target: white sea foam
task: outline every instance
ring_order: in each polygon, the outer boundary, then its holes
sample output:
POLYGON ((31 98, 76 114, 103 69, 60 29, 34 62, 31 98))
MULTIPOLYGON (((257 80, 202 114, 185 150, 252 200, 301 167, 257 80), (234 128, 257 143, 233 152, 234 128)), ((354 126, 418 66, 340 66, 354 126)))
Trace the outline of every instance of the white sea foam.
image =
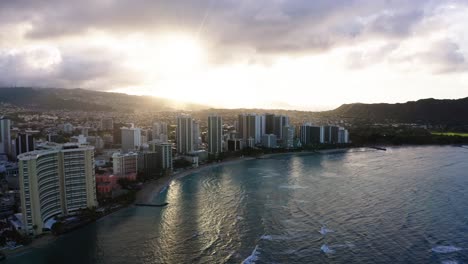
POLYGON ((259 252, 258 251, 259 248, 257 244, 251 255, 246 258, 242 263, 243 264, 254 264, 258 259, 259 252))
POLYGON ((322 226, 319 232, 320 233, 323 235, 325 235, 329 233, 333 233, 334 231, 334 230, 326 228, 326 226, 322 226))
POLYGON ((459 262, 455 260, 445 260, 440 263, 444 264, 458 264, 459 262))
POLYGON ((243 220, 245 219, 241 216, 237 216, 237 218, 235 219, 239 220, 243 220))
POLYGON ((464 249, 458 247, 452 246, 435 246, 437 247, 433 247, 431 250, 436 253, 442 253, 442 254, 446 253, 450 253, 460 251, 464 249))
POLYGON ((325 244, 323 245, 322 245, 320 249, 321 249, 321 251, 327 254, 331 254, 335 253, 335 250, 331 249, 330 247, 325 244))
POLYGON ((286 240, 290 239, 290 237, 279 235, 264 235, 260 238, 263 240, 270 240, 268 241, 277 240, 286 240))

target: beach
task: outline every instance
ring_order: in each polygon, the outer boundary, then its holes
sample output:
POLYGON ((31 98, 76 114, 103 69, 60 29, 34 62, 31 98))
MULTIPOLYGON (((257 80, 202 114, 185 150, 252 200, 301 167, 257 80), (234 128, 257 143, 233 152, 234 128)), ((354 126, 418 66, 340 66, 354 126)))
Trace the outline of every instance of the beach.
POLYGON ((178 172, 168 176, 155 180, 145 183, 142 189, 137 193, 135 203, 150 203, 155 196, 161 192, 164 188, 168 187, 173 180, 177 180, 192 174, 200 172, 204 170, 214 168, 218 166, 232 164, 248 160, 256 159, 252 157, 242 157, 220 162, 214 163, 205 164, 195 168, 191 168, 183 171, 178 172))

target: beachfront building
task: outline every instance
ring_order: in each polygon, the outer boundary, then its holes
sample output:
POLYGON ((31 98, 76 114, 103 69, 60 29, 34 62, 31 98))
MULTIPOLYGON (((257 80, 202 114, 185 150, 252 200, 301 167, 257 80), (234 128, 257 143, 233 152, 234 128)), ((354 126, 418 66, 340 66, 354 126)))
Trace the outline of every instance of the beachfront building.
POLYGON ((293 126, 290 126, 288 125, 283 127, 282 140, 282 147, 286 148, 287 149, 294 148, 294 138, 295 130, 293 126))
POLYGON ((177 139, 177 153, 180 154, 186 154, 192 152, 194 149, 194 129, 193 127, 194 123, 193 119, 189 116, 178 116, 177 118, 176 141, 177 139))
POLYGON ((163 171, 172 171, 173 167, 172 146, 172 144, 168 143, 167 143, 154 142, 150 144, 150 150, 156 153, 157 153, 156 162, 158 170, 163 171))
POLYGON ((276 148, 277 146, 277 136, 274 134, 266 134, 262 136, 262 146, 266 148, 276 148))
POLYGON ((142 143, 141 142, 141 130, 140 128, 136 128, 132 125, 130 128, 124 127, 121 128, 122 151, 126 152, 133 151, 139 149, 142 143))
POLYGON ((216 158, 223 150, 222 146, 223 138, 222 118, 219 116, 214 116, 214 115, 208 117, 208 132, 207 136, 208 148, 208 153, 216 158))
POLYGON ((25 153, 18 156, 19 162, 19 179, 23 227, 23 231, 29 235, 39 235, 45 230, 50 229, 55 222, 54 218, 57 216, 65 216, 84 208, 93 208, 97 206, 96 189, 94 165, 94 147, 90 146, 82 146, 78 144, 64 144, 64 145, 48 143, 47 148, 25 153))
POLYGON ((121 177, 123 177, 129 174, 136 174, 138 171, 138 154, 133 152, 126 153, 122 153, 118 152, 112 155, 113 165, 113 171, 114 175, 121 177))

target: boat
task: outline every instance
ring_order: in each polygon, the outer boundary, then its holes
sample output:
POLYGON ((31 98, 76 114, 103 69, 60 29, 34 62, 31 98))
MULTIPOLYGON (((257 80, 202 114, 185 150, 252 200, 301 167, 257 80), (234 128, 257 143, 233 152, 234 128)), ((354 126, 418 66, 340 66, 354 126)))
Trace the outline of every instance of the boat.
POLYGON ((146 204, 136 203, 135 206, 148 207, 164 207, 168 205, 170 203, 156 204, 146 204))

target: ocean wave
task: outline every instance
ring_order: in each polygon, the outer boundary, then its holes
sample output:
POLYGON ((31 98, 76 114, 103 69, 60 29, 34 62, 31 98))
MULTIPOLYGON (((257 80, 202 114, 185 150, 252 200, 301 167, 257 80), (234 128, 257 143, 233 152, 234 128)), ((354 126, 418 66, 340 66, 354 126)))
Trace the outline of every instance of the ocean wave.
POLYGON ((259 248, 257 244, 255 247, 255 248, 251 254, 251 255, 246 258, 242 263, 243 264, 254 264, 258 259, 259 252, 258 251, 259 248))
POLYGON ((433 247, 431 250, 436 253, 442 253, 442 254, 446 253, 450 253, 460 251, 464 249, 458 247, 452 246, 435 246, 437 247, 433 247))
POLYGON ((319 232, 320 234, 325 235, 329 233, 333 233, 334 231, 334 230, 326 228, 325 226, 322 226, 319 232))
POLYGON ((335 250, 334 250, 325 244, 323 245, 322 245, 320 249, 322 249, 320 250, 326 254, 331 254, 335 253, 335 250))
POLYGON ((442 264, 458 264, 459 262, 455 260, 445 260, 440 263, 442 264))
POLYGON ((307 188, 307 187, 296 185, 283 185, 279 186, 279 188, 284 189, 303 189, 307 188))

